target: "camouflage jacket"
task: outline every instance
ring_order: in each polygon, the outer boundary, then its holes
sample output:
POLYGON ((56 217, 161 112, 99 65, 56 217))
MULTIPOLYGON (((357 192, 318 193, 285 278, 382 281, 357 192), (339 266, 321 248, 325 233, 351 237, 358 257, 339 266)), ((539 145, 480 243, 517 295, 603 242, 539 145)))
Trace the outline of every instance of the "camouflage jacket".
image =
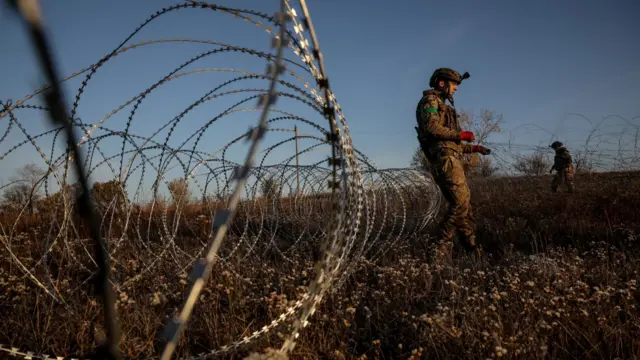
POLYGON ((452 107, 446 104, 442 92, 432 89, 423 91, 423 96, 418 103, 416 111, 416 116, 418 125, 419 139, 424 150, 429 152, 430 155, 434 155, 441 149, 445 148, 455 151, 459 155, 472 152, 472 145, 468 144, 463 144, 459 138, 461 131, 456 110, 452 107))
POLYGON ((553 164, 552 170, 554 169, 558 171, 562 171, 570 165, 572 164, 572 158, 570 153, 566 147, 562 146, 557 149, 555 153, 554 162, 554 166, 553 164))

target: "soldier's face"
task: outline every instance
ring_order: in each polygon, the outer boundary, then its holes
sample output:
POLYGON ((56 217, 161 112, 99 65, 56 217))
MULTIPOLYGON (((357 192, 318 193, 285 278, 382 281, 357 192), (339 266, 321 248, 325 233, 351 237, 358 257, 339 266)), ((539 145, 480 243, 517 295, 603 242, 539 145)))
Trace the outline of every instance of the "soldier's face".
POLYGON ((441 80, 439 84, 441 89, 442 89, 447 93, 450 95, 453 95, 458 89, 458 84, 449 81, 447 82, 441 80))
POLYGON ((458 89, 458 84, 451 82, 449 82, 449 92, 452 96, 458 89))

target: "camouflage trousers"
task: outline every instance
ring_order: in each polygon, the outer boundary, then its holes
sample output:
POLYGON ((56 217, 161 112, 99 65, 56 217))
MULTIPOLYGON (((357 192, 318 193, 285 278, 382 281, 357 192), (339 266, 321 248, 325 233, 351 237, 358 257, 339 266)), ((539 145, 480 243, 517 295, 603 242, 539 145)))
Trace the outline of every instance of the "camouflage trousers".
POLYGON ((441 190, 449 205, 448 209, 441 224, 439 237, 436 243, 435 253, 436 261, 449 256, 453 245, 452 239, 457 233, 461 236, 460 240, 470 249, 476 247, 476 243, 475 230, 476 226, 470 202, 470 192, 462 164, 455 153, 445 150, 432 161, 431 171, 435 181, 441 190))
POLYGON ((574 184, 574 167, 570 164, 564 169, 556 171, 556 173, 553 178, 552 183, 552 192, 557 192, 558 186, 562 185, 566 185, 568 192, 572 193, 575 191, 574 184))

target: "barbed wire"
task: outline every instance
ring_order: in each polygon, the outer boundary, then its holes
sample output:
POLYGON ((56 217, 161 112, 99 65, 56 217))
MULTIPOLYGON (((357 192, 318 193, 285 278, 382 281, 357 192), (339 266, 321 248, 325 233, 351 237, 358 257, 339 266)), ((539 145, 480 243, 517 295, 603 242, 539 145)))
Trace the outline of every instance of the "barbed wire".
POLYGON ((640 123, 636 123, 640 117, 636 116, 630 119, 617 115, 606 116, 594 125, 590 119, 580 114, 573 114, 590 124, 592 128, 579 127, 586 133, 585 137, 569 139, 560 137, 557 132, 552 132, 533 124, 522 125, 509 131, 509 140, 501 142, 495 141, 488 141, 484 143, 492 149, 492 159, 499 173, 506 176, 529 175, 542 175, 540 174, 523 174, 521 170, 516 164, 526 161, 533 155, 538 155, 548 163, 552 163, 553 151, 549 151, 549 144, 534 145, 521 143, 515 141, 521 131, 525 130, 525 134, 530 137, 536 133, 550 136, 551 140, 558 139, 571 151, 574 166, 578 172, 636 171, 640 169, 640 149, 639 145, 640 135, 640 123), (611 122, 619 119, 624 125, 622 129, 616 131, 615 124, 604 125, 607 121, 611 122))
MULTIPOLYGON (((376 261, 391 249, 425 238, 443 203, 439 189, 424 171, 406 168, 378 168, 371 159, 354 147, 347 121, 331 88, 306 1, 298 1, 299 15, 289 0, 281 0, 275 16, 193 0, 157 10, 100 61, 57 81, 55 69, 49 69, 48 84, 17 101, 0 102, 0 120, 8 123, 0 138, 0 160, 9 163, 10 156, 23 156, 31 145, 47 169, 30 180, 18 179, 0 187, 6 191, 24 189, 17 206, 5 207, 0 224, 0 240, 7 255, 1 269, 6 301, 12 293, 34 294, 42 291, 55 308, 88 322, 105 319, 105 346, 77 357, 117 358, 120 339, 116 310, 129 311, 139 301, 151 306, 165 305, 167 310, 154 313, 157 321, 164 321, 163 341, 153 346, 164 360, 179 352, 183 358, 202 359, 238 351, 275 331, 285 331, 279 353, 292 353, 303 328, 307 327, 328 291, 340 288, 361 259, 376 261), (302 278, 305 286, 272 317, 238 332, 236 340, 215 341, 197 355, 189 345, 188 322, 203 317, 195 304, 205 306, 215 290, 230 292, 229 278, 245 287, 274 288, 273 281, 252 276, 258 267, 267 267, 265 274, 272 274, 277 261, 294 274, 276 276, 302 278), (81 106, 97 73, 116 58, 154 46, 186 43, 212 47, 180 64, 157 81, 100 117, 81 106), (267 52, 212 40, 177 38, 131 41, 145 26, 177 10, 198 10, 234 17, 268 33, 272 48, 267 52), (214 75, 227 78, 184 108, 162 125, 155 120, 136 127, 150 97, 164 87, 195 76, 214 75), (223 67, 190 68, 198 61, 228 54, 243 56, 267 67, 265 72, 223 67), (210 129, 227 118, 246 118, 251 112, 259 112, 258 124, 232 135, 230 130, 219 131, 228 143, 215 149, 210 129), (91 281, 99 282, 104 306, 101 317, 81 306, 82 299, 93 309, 93 292, 80 295, 91 281), (62 119, 53 128, 36 132, 28 119, 43 113, 62 119), (68 114, 60 86, 81 79, 68 114), (210 103, 229 101, 217 115, 198 111, 210 103), (189 116, 208 119, 186 130, 181 128, 189 116), (64 152, 57 151, 60 136, 69 142, 64 152), (43 105, 29 103, 42 94, 49 100, 43 105), (85 225, 76 220, 87 212, 93 216, 85 225), (126 119, 122 126, 111 124, 120 114, 126 119), (74 138, 73 127, 83 132, 80 139, 74 138), (92 240, 96 244, 93 256, 87 246, 92 240), (250 146, 243 151, 236 148, 248 142, 250 146), (69 168, 75 166, 75 185, 69 168), (48 97, 51 92, 59 92, 58 99, 48 97), (44 149, 48 139, 51 147, 48 155, 44 149), (315 156, 322 151, 329 153, 328 157, 315 156), (290 106, 274 107, 290 100, 290 106), (289 58, 288 49, 298 58, 289 58)), ((599 149, 607 142, 598 123, 576 155, 588 169, 638 169, 638 127, 625 120, 636 132, 608 133, 608 137, 636 134, 631 147, 625 149, 620 139, 616 152, 599 149)), ((492 148, 493 165, 504 175, 514 174, 514 164, 531 152, 549 150, 546 146, 525 145, 510 141, 484 143, 492 148)), ((16 1, 34 34, 45 66, 54 63, 45 52, 46 41, 37 26, 35 2, 16 1)), ((36 355, 0 345, 0 351, 17 357, 48 359, 50 355, 36 355)))
MULTIPOLYGON (((180 4, 158 11, 142 24, 108 55, 93 65, 64 79, 63 82, 86 73, 85 78, 77 92, 70 113, 72 124, 85 132, 80 141, 74 140, 72 132, 67 133, 70 143, 66 153, 55 157, 55 147, 61 128, 33 136, 26 130, 16 113, 24 109, 40 110, 52 113, 58 105, 64 103, 62 99, 50 102, 45 106, 24 105, 32 98, 47 91, 60 91, 59 82, 53 77, 48 85, 14 104, 9 101, 4 103, 0 119, 9 116, 9 125, 2 139, 6 139, 15 123, 28 139, 10 148, 2 155, 2 159, 29 143, 35 148, 47 165, 47 174, 37 182, 45 185, 46 199, 54 199, 54 207, 62 205, 63 211, 62 223, 58 225, 58 234, 75 227, 69 220, 74 215, 74 204, 64 195, 55 200, 55 194, 49 194, 49 179, 51 175, 55 178, 57 187, 63 195, 68 185, 69 165, 74 162, 82 188, 80 193, 87 200, 87 204, 92 211, 90 192, 83 169, 88 169, 87 176, 91 175, 99 166, 106 165, 117 182, 117 194, 123 200, 119 210, 124 210, 125 218, 121 220, 126 230, 132 220, 133 204, 139 197, 145 172, 150 167, 159 174, 152 184, 153 194, 152 209, 156 202, 160 182, 170 186, 162 172, 169 171, 170 161, 177 161, 184 172, 184 182, 191 181, 200 190, 204 190, 195 174, 200 167, 206 168, 207 174, 206 186, 210 185, 211 178, 215 179, 218 199, 226 198, 226 206, 212 216, 212 230, 208 237, 210 241, 206 249, 206 255, 198 260, 196 256, 190 256, 188 267, 193 267, 188 295, 179 313, 167 326, 166 341, 161 358, 170 358, 176 347, 184 327, 215 263, 219 259, 218 252, 221 248, 223 239, 230 228, 232 219, 241 206, 240 193, 248 184, 248 179, 256 172, 253 163, 258 143, 268 130, 267 125, 272 122, 285 119, 294 120, 298 119, 310 124, 314 123, 293 115, 268 120, 270 109, 278 97, 290 97, 306 104, 321 114, 329 121, 329 131, 324 131, 325 139, 314 136, 296 137, 296 141, 303 139, 313 139, 331 147, 331 155, 328 168, 320 168, 318 163, 304 170, 303 178, 305 182, 312 176, 307 170, 326 169, 328 176, 323 176, 324 180, 330 179, 329 203, 335 220, 323 231, 328 250, 332 250, 333 254, 326 254, 320 265, 332 271, 328 277, 320 273, 309 289, 309 295, 302 297, 302 303, 292 307, 279 320, 284 321, 287 316, 292 316, 298 307, 302 308, 301 320, 305 323, 309 315, 314 312, 332 278, 337 275, 336 262, 331 256, 340 253, 348 242, 354 241, 355 233, 351 228, 358 226, 359 208, 351 210, 354 206, 362 206, 358 199, 362 192, 357 190, 354 196, 348 186, 359 185, 349 178, 358 171, 352 158, 351 143, 345 121, 340 114, 339 124, 334 113, 337 104, 329 89, 321 58, 305 4, 300 2, 305 15, 301 23, 295 22, 296 12, 286 1, 281 1, 279 13, 272 17, 255 11, 233 9, 201 2, 191 1, 186 4, 180 4), (81 98, 94 74, 111 59, 125 52, 154 43, 180 41, 175 39, 149 41, 125 47, 128 41, 147 24, 169 12, 187 8, 196 8, 212 10, 230 14, 263 28, 272 35, 272 46, 275 50, 275 55, 259 52, 251 49, 208 42, 222 47, 203 53, 191 59, 164 77, 158 82, 111 112, 103 119, 91 125, 84 123, 77 115, 81 98), (267 60, 269 65, 265 75, 243 71, 243 76, 226 82, 207 94, 149 137, 132 134, 130 128, 138 107, 152 91, 168 82, 187 75, 220 70, 216 69, 201 69, 179 73, 182 69, 201 58, 223 52, 238 52, 253 55, 267 60), (261 111, 259 125, 238 138, 222 149, 222 158, 216 159, 215 155, 196 150, 207 128, 218 119, 237 111, 261 111), (168 142, 175 128, 187 112, 204 102, 220 97, 244 92, 256 93, 230 107, 191 135, 177 148, 168 147, 168 142), (286 72, 285 64, 293 63, 305 69, 302 65, 284 58, 283 49, 291 46, 302 59, 318 86, 320 92, 324 92, 324 98, 306 81, 304 86, 309 92, 277 78, 286 72), (227 85, 246 79, 263 79, 270 82, 269 90, 243 89, 213 94, 227 85), (251 139, 251 145, 243 164, 225 159, 225 154, 230 146, 242 139, 251 139), (122 137, 122 143, 119 159, 119 172, 110 163, 119 156, 108 156, 99 144, 112 136, 122 137), (123 132, 109 129, 104 125, 107 120, 132 103, 133 107, 123 132), (133 201, 128 201, 126 182, 137 168, 141 168, 141 176, 136 188, 133 201), (53 135, 51 154, 47 156, 36 141, 45 135, 53 135), (284 85, 305 96, 306 100, 296 95, 276 91, 276 84, 284 85), (169 131, 163 143, 152 139, 167 126, 169 131), (260 21, 254 20, 251 16, 273 23, 278 29, 277 34, 269 27, 262 26, 260 21), (252 99, 259 99, 258 108, 237 108, 252 99), (308 42, 303 36, 303 31, 310 31, 314 47, 309 53, 308 42), (89 155, 82 164, 78 149, 86 145, 89 155), (286 21, 294 21, 295 37, 286 27, 286 21), (150 157, 145 153, 153 149, 160 150, 160 154, 150 157), (195 141, 190 151, 184 147, 195 136, 195 141), (134 167, 133 161, 137 155, 144 160, 134 167), (103 158, 92 167, 96 153, 103 158), (179 158, 178 154, 189 155, 186 162, 179 158), (126 166, 124 161, 125 155, 132 155, 126 166), (60 168, 63 172, 62 177, 55 172, 60 168), (125 150, 127 145, 133 146, 134 150, 125 150), (138 145, 135 140, 143 140, 144 144, 138 145), (220 163, 220 167, 211 167, 216 162, 220 163), (106 133, 98 136, 98 129, 106 133), (319 71, 314 64, 314 60, 318 62, 319 71), (158 160, 155 166, 150 162, 158 160), (220 190, 221 181, 224 185, 220 190)), ((176 244, 176 223, 170 224, 167 207, 161 215, 163 233, 168 239, 167 245, 162 248, 159 255, 133 279, 122 283, 122 288, 129 286, 151 270, 153 265, 168 255, 177 256, 182 251, 176 244)), ((103 355, 118 358, 117 350, 119 334, 114 322, 109 322, 108 326, 107 343, 109 353, 103 355)), ((35 22, 33 17, 37 10, 31 2, 17 3, 33 28, 40 30, 39 22, 35 22)), ((17 218, 9 235, 3 239, 6 249, 21 266, 25 274, 30 274, 31 270, 20 261, 9 245, 18 222, 17 218)), ((114 282, 107 282, 110 265, 103 260, 98 259, 105 286, 103 291, 109 291, 114 282)), ((125 230, 109 251, 110 258, 117 259, 113 254, 125 244, 125 230)), ((105 307, 104 318, 109 321, 115 321, 115 314, 106 310, 115 303, 108 296, 104 299, 105 307)), ((283 347, 283 351, 290 351, 301 327, 297 325, 283 347)), ((100 226, 94 223, 94 240, 100 242, 100 226)), ((262 330, 228 348, 232 348, 260 335, 262 330)), ((272 171, 264 164, 265 154, 257 173, 272 171)), ((75 260, 80 255, 70 246, 66 249, 75 260)), ((40 33, 37 43, 46 50, 46 41, 40 33)), ((176 205, 176 220, 184 204, 179 200, 176 205)), ((47 54, 41 51, 40 58, 49 63, 53 63, 47 54)), ((316 176, 313 183, 304 186, 321 188, 316 176)), ((51 245, 47 247, 52 250, 59 239, 47 240, 51 245)), ((286 165, 280 170, 283 181, 287 172, 286 165)), ((36 279, 32 280, 42 288, 47 288, 36 279)), ((116 198, 104 210, 109 211, 116 198)), ((237 252, 239 241, 231 253, 237 252)), ((40 260, 33 265, 39 265, 46 261, 40 260)), ((109 249, 105 244, 99 249, 109 249)), ((311 147, 301 152, 312 151, 311 147)), ((252 186, 255 194, 256 182, 252 186)), ((291 70, 290 76, 297 76, 291 70)), ((88 270, 87 266, 82 266, 83 270, 88 270)), ((53 293, 48 294, 57 300, 53 293)), ((225 70, 235 72, 234 68, 225 70)), ((197 256, 204 251, 202 247, 197 256)), ((61 113, 67 112, 62 108, 61 113)))

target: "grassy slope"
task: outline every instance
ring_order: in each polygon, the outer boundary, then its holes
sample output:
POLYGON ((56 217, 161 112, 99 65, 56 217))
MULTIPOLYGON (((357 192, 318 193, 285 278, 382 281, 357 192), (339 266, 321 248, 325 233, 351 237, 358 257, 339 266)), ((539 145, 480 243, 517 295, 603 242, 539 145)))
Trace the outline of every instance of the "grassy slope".
MULTIPOLYGON (((472 182, 473 202, 479 237, 491 253, 489 263, 472 269, 461 252, 451 269, 441 274, 432 274, 424 262, 424 238, 398 243, 376 264, 363 261, 339 291, 328 296, 301 337, 295 358, 352 358, 365 354, 370 358, 445 357, 468 357, 535 358, 544 354, 557 358, 627 358, 640 354, 637 280, 640 267, 637 242, 640 231, 640 176, 636 173, 607 174, 576 177, 577 195, 549 194, 550 178, 480 180, 472 182)), ((46 263, 55 279, 70 279, 57 283, 70 308, 54 304, 28 281, 21 279, 6 250, 2 250, 0 293, 0 342, 32 351, 61 354, 86 352, 100 336, 100 306, 88 295, 85 283, 92 267, 79 243, 73 253, 54 251, 46 263)), ((234 264, 219 265, 196 309, 179 354, 192 354, 225 345, 270 323, 303 292, 314 266, 305 252, 290 255, 291 262, 256 256, 234 264)), ((123 276, 145 275, 124 288, 118 307, 124 336, 123 350, 128 357, 141 358, 157 352, 157 331, 181 303, 186 289, 184 278, 176 275, 178 264, 188 266, 188 257, 177 252, 164 256, 165 262, 153 263, 159 252, 147 252, 143 245, 125 244, 118 247, 115 266, 123 276)), ((32 223, 24 234, 12 240, 12 249, 27 266, 36 263, 45 245, 37 242, 44 228, 32 223)), ((280 336, 288 330, 284 326, 238 354, 281 344, 280 336)), ((193 239, 180 244, 183 248, 195 246, 193 239)))

